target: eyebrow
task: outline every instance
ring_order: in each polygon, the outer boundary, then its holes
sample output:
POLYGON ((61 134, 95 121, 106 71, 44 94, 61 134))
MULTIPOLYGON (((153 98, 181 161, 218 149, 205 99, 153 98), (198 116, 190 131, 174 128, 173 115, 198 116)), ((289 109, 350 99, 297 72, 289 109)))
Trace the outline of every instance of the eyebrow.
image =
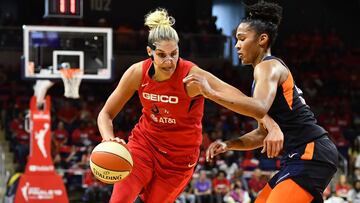
POLYGON ((243 32, 239 33, 236 33, 236 37, 242 36, 247 34, 243 32))
MULTIPOLYGON (((157 48, 156 47, 155 51, 160 51, 165 53, 167 52, 161 49, 157 48)), ((173 51, 169 52, 172 53, 179 50, 179 48, 174 49, 173 51)))

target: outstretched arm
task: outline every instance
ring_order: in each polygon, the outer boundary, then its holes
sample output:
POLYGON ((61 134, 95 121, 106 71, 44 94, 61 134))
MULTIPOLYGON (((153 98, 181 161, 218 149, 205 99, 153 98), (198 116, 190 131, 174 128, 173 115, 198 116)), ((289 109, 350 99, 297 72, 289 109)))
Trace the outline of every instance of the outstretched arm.
POLYGON ((218 154, 223 153, 230 150, 239 150, 243 151, 256 149, 263 146, 262 153, 267 152, 267 156, 270 158, 276 157, 282 148, 283 140, 283 134, 278 125, 269 117, 265 116, 263 120, 258 123, 258 128, 238 138, 227 141, 216 141, 211 144, 207 150, 206 155, 206 160, 208 161, 218 154), (263 121, 268 122, 268 125, 272 127, 270 133, 265 127, 263 121))
POLYGON ((115 90, 112 93, 107 100, 104 106, 100 112, 97 121, 99 130, 104 142, 105 141, 110 140, 114 140, 113 126, 112 122, 115 117, 121 110, 126 103, 132 96, 138 88, 140 84, 142 78, 141 69, 141 65, 138 63, 131 66, 123 75, 115 90))
POLYGON ((263 142, 267 134, 267 132, 265 128, 259 123, 258 128, 238 138, 226 141, 216 141, 211 144, 208 148, 206 152, 206 160, 208 161, 218 154, 223 153, 230 150, 239 150, 243 151, 256 149, 262 146, 263 146, 263 142))
POLYGON ((258 120, 262 119, 266 115, 272 104, 275 97, 281 74, 280 69, 275 66, 279 65, 273 62, 265 61, 257 65, 254 72, 254 76, 256 84, 253 97, 248 97, 236 88, 222 81, 210 73, 197 67, 193 67, 189 75, 182 81, 187 84, 192 94, 201 94, 205 97, 233 111, 243 115, 252 117, 258 120))

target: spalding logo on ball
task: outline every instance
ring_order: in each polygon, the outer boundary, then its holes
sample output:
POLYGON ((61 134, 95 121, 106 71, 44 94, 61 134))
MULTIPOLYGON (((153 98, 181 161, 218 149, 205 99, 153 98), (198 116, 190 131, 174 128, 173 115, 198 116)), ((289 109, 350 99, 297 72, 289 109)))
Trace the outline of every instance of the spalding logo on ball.
POLYGON ((133 160, 131 155, 126 146, 117 142, 111 141, 107 141, 99 144, 94 148, 91 154, 90 159, 90 167, 92 172, 97 179, 105 183, 109 184, 113 184, 123 179, 130 174, 133 166, 133 160))

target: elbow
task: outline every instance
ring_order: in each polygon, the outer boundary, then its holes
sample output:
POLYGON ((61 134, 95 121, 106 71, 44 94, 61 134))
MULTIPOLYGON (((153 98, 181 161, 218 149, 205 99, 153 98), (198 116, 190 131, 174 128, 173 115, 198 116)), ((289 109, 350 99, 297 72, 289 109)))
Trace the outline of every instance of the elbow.
POLYGON ((253 117, 257 120, 261 120, 266 114, 266 112, 259 110, 258 110, 255 112, 254 113, 253 117))
POLYGON ((259 105, 257 106, 259 107, 255 107, 257 108, 253 111, 254 115, 253 117, 258 120, 261 120, 268 112, 268 108, 265 107, 265 105, 261 104, 259 105))
POLYGON ((103 110, 101 110, 98 115, 97 120, 97 124, 100 125, 100 123, 101 123, 105 120, 109 119, 113 120, 112 119, 109 113, 103 110))
POLYGON ((97 121, 98 127, 100 125, 103 115, 102 116, 102 111, 100 111, 97 117, 97 121))

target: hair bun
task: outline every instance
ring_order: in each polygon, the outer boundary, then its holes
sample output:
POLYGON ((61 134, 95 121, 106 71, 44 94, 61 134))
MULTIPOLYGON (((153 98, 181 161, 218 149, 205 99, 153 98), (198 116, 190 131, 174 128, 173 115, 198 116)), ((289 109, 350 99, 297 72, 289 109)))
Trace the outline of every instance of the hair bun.
POLYGON ((163 8, 159 8, 154 11, 149 13, 145 16, 145 25, 149 27, 151 29, 153 29, 160 26, 171 26, 175 24, 175 19, 171 16, 169 16, 167 10, 163 8))
POLYGON ((257 3, 249 6, 246 6, 246 14, 248 19, 265 21, 266 22, 270 22, 278 26, 280 24, 282 16, 282 8, 278 5, 274 3, 271 3, 262 1, 262 2, 257 3))

